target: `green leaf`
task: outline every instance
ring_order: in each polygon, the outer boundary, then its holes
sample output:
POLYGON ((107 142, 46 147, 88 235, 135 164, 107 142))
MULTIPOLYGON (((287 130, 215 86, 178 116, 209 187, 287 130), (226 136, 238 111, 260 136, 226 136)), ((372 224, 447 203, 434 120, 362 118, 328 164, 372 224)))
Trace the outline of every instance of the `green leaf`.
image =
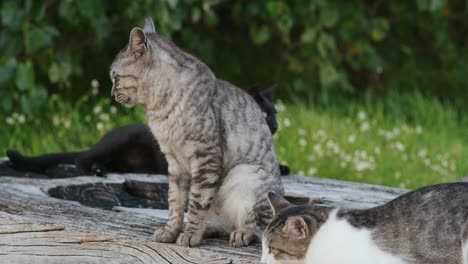
POLYGON ((69 61, 65 60, 58 63, 54 62, 50 67, 48 71, 49 78, 52 83, 66 82, 71 75, 73 70, 72 65, 69 61))
POLYGON ((432 11, 436 11, 441 9, 447 4, 447 0, 430 0, 430 5, 429 9, 432 11))
POLYGON ((18 66, 16 70, 16 86, 22 91, 30 90, 34 88, 35 76, 34 70, 32 64, 30 60, 26 61, 26 62, 18 64, 18 66))
POLYGON ((270 37, 270 33, 269 29, 266 25, 262 25, 259 27, 253 26, 249 27, 250 33, 250 35, 255 44, 260 45, 261 45, 268 41, 270 37))
POLYGON ((13 100, 11 96, 2 96, 2 105, 1 105, 4 111, 6 112, 10 112, 12 110, 13 106, 13 100))
POLYGON ((337 71, 334 66, 330 63, 328 62, 324 62, 326 63, 321 64, 319 70, 319 72, 320 82, 323 87, 328 87, 336 83, 339 79, 339 75, 337 71))
POLYGON ((172 9, 175 9, 177 7, 178 1, 179 0, 168 0, 169 7, 172 9))
POLYGON ((301 42, 305 44, 313 43, 317 36, 317 32, 314 28, 308 27, 303 33, 301 36, 301 42))
POLYGON ((321 32, 319 36, 319 38, 317 42, 317 48, 319 52, 319 53, 322 57, 326 57, 328 55, 329 51, 333 51, 332 52, 336 50, 336 46, 335 41, 332 35, 329 34, 324 32, 321 32))
POLYGON ((18 31, 21 29, 22 25, 25 20, 26 16, 24 10, 18 7, 17 5, 18 4, 13 1, 8 1, 10 2, 5 2, 2 6, 0 10, 0 15, 3 26, 4 25, 14 31, 18 31))
POLYGON ((201 12, 199 8, 194 8, 192 11, 192 20, 195 24, 196 23, 200 20, 201 16, 201 12))
POLYGON ((210 9, 211 10, 209 10, 205 12, 204 13, 203 19, 206 24, 210 26, 213 26, 217 24, 218 23, 218 19, 215 13, 210 9))
POLYGON ((2 83, 9 80, 13 77, 17 63, 16 59, 15 58, 11 58, 7 60, 2 64, 0 66, 0 83, 2 83))
POLYGON ((383 40, 386 36, 389 30, 390 26, 387 20, 382 18, 377 18, 379 19, 374 20, 372 24, 372 28, 370 33, 371 35, 372 40, 377 41, 377 42, 383 40))
POLYGON ((49 46, 51 43, 52 36, 57 32, 52 30, 54 28, 50 26, 47 27, 47 31, 34 25, 26 23, 23 28, 24 41, 26 53, 28 54, 32 54, 45 47, 49 46))
POLYGON ((296 73, 300 73, 304 70, 303 69, 302 61, 301 61, 297 58, 294 56, 289 56, 287 57, 288 61, 288 69, 292 72, 296 73))
POLYGON ((336 6, 332 6, 326 5, 319 11, 321 11, 320 16, 320 23, 324 26, 328 28, 335 26, 339 18, 339 14, 338 9, 336 6))

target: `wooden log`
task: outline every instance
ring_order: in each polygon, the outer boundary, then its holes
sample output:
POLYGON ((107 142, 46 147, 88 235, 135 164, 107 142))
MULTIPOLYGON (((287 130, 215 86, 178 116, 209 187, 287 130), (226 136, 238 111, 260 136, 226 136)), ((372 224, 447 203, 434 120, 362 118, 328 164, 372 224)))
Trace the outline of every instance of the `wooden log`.
MULTIPOLYGON (((150 241, 154 228, 162 225, 166 222, 167 210, 144 209, 121 206, 108 210, 86 206, 74 201, 49 196, 49 191, 64 189, 74 186, 93 185, 112 189, 122 185, 137 198, 146 199, 158 184, 167 184, 167 177, 160 175, 111 174, 104 177, 82 176, 81 177, 45 179, 31 179, 19 177, 0 177, 0 263, 184 263, 257 263, 261 255, 261 246, 257 244, 243 248, 232 248, 225 239, 205 239, 199 248, 186 248, 171 244, 163 244, 150 241), (141 182, 153 183, 149 187, 139 186, 141 182)), ((286 195, 297 202, 318 202, 332 206, 356 207, 363 208, 381 204, 405 192, 404 190, 371 185, 296 176, 283 177, 286 195)), ((157 200, 164 196, 151 196, 157 200)))

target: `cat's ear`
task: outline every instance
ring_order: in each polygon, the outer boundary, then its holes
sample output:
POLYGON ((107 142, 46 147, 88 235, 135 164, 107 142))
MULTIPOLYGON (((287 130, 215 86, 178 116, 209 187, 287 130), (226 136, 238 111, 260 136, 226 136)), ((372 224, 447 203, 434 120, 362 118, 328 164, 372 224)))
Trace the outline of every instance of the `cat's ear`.
POLYGON ((271 102, 273 102, 273 98, 277 87, 277 84, 274 84, 269 88, 262 91, 260 91, 260 95, 266 98, 271 102))
POLYGON ((296 239, 303 239, 307 237, 309 232, 307 223, 306 223, 302 217, 298 216, 292 216, 287 219, 284 227, 283 228, 283 232, 288 234, 291 238, 296 239))
POLYGON ((145 20, 145 23, 143 29, 144 33, 148 34, 149 33, 156 33, 156 32, 155 28, 154 23, 151 17, 147 17, 145 20))
POLYGON ((136 27, 131 30, 130 35, 129 43, 129 47, 135 56, 138 57, 142 55, 145 52, 146 48, 146 40, 147 42, 146 36, 144 32, 141 28, 136 27))
POLYGON ((268 198, 272 209, 274 214, 276 215, 277 214, 291 205, 287 200, 273 192, 269 192, 268 194, 268 198))

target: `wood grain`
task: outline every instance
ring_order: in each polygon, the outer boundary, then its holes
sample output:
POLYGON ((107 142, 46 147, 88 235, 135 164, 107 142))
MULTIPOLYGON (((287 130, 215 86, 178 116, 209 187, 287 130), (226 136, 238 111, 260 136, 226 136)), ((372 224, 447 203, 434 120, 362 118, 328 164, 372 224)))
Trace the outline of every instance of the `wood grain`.
MULTIPOLYGON (((167 177, 159 175, 112 174, 105 177, 75 177, 63 179, 32 179, 13 177, 0 177, 0 263, 144 263, 258 263, 261 253, 261 248, 258 244, 244 248, 232 248, 225 240, 215 239, 205 240, 199 248, 186 248, 171 244, 163 244, 149 241, 155 227, 165 224, 167 211, 121 207, 113 211, 84 206, 77 202, 50 197, 48 191, 54 188, 64 188, 71 185, 96 184, 122 184, 127 181, 167 183, 167 177)), ((283 177, 286 194, 299 201, 319 202, 333 206, 360 207, 368 207, 383 203, 406 191, 403 190, 338 181, 293 176, 283 177)), ((147 189, 141 196, 149 195, 147 189)))

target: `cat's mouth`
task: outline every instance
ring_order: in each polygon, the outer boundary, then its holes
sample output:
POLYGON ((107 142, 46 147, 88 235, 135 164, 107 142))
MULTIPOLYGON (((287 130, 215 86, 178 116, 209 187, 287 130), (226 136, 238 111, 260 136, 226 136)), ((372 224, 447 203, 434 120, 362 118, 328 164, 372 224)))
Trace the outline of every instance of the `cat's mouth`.
POLYGON ((115 100, 119 103, 123 105, 127 108, 130 108, 135 106, 136 104, 131 98, 123 94, 117 94, 115 98, 115 100))

